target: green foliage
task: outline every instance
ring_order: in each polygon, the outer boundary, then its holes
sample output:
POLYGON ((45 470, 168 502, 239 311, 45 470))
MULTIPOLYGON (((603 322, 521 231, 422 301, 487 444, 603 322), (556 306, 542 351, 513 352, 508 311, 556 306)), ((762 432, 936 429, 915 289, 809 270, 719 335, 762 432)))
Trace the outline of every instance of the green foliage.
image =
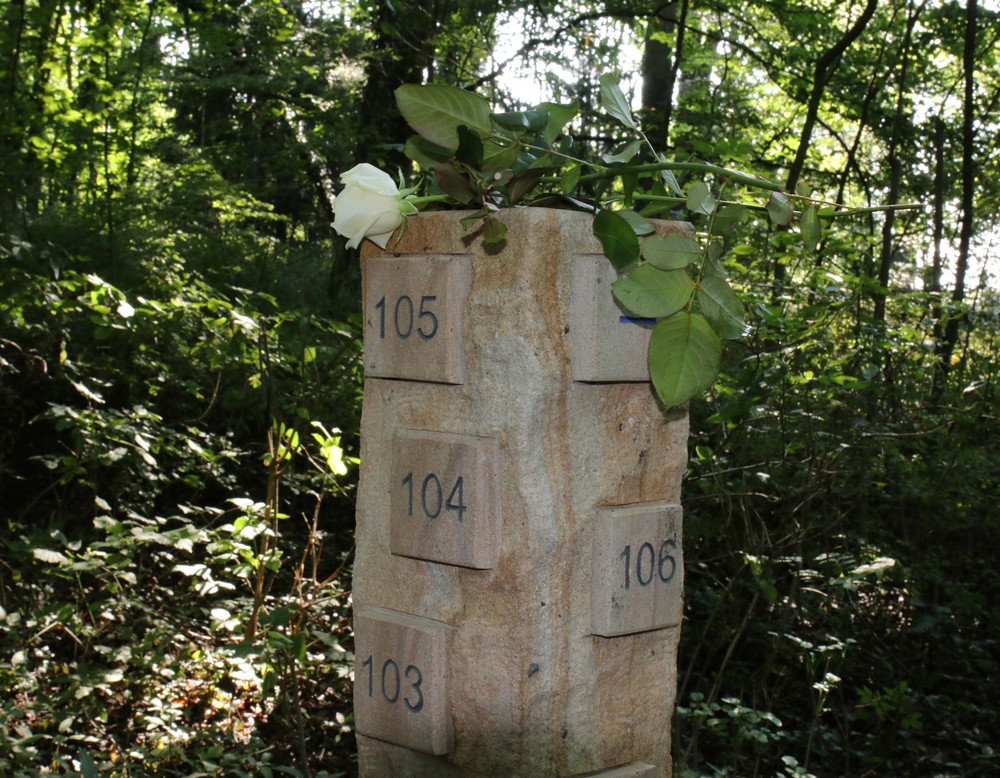
MULTIPOLYGON (((746 332, 742 302, 727 280, 722 260, 728 245, 723 236, 734 224, 745 221, 746 209, 739 203, 726 203, 724 212, 706 182, 697 179, 688 186, 685 199, 661 195, 664 185, 679 189, 673 170, 713 172, 722 180, 737 179, 745 193, 757 186, 771 192, 766 209, 774 222, 787 227, 793 215, 792 200, 769 183, 738 172, 692 163, 671 164, 654 152, 652 164, 630 164, 644 145, 654 149, 639 127, 614 76, 606 74, 599 79, 602 105, 606 113, 636 136, 612 154, 602 154, 603 165, 579 158, 569 137, 559 137, 575 112, 547 103, 525 111, 491 113, 486 99, 470 92, 442 85, 403 85, 395 91, 397 106, 417 135, 404 145, 412 160, 434 174, 436 187, 453 201, 466 206, 480 205, 479 211, 462 219, 467 228, 478 226, 486 244, 502 244, 507 229, 497 215, 500 208, 524 202, 589 208, 594 211, 593 232, 620 277, 613 287, 616 300, 627 313, 660 320, 651 340, 648 361, 652 381, 665 408, 681 405, 709 387, 717 374, 721 358, 721 340, 741 338, 746 332), (643 216, 627 207, 619 212, 608 207, 618 199, 630 206, 635 199, 685 204, 690 212, 709 218, 707 234, 700 241, 693 235, 648 236, 656 229, 643 216), (594 202, 586 206, 581 167, 596 170, 585 179, 596 186, 594 202), (616 180, 625 194, 602 192, 616 180), (641 174, 654 176, 646 188, 639 187, 641 174)), ((814 248, 818 242, 815 204, 808 204, 803 235, 814 248)))
POLYGON ((676 405, 707 389, 716 378, 721 360, 722 344, 716 333, 704 316, 696 312, 678 311, 659 322, 654 329, 650 341, 648 360, 650 375, 654 377, 654 385, 660 398, 666 406, 676 405))
POLYGON ((407 80, 482 87, 496 113, 452 125, 455 147, 410 141, 408 156, 475 207, 489 241, 504 239, 494 207, 545 197, 601 204, 631 306, 681 297, 681 317, 701 316, 731 342, 721 355, 721 380, 691 401, 692 451, 685 491, 687 586, 675 759, 677 775, 967 775, 996 769, 997 575, 989 550, 996 546, 998 303, 989 274, 997 207, 996 11, 981 2, 972 81, 974 145, 962 149, 964 14, 960 4, 879 4, 864 34, 821 73, 816 62, 858 17, 862 4, 668 4, 678 17, 655 21, 650 8, 568 3, 321 4, 273 0, 252 3, 26 2, 0 9, 0 494, 0 775, 318 775, 354 771, 349 690, 350 489, 360 387, 357 269, 332 236, 328 181, 368 152, 403 166, 391 94, 407 80), (512 68, 490 57, 504 13, 517 14, 532 72, 542 75, 551 98, 530 106, 496 75, 512 68), (667 115, 636 105, 624 42, 637 32, 664 47, 636 69, 671 76, 667 115), (964 170, 974 170, 973 249, 965 298, 951 299, 964 170), (770 185, 803 145, 805 186, 771 198, 772 228, 741 229, 752 214, 768 214, 743 187, 770 185), (898 200, 926 203, 894 221, 864 210, 890 192, 893 171, 899 172, 898 200), (693 220, 696 245, 649 231, 654 216, 693 220), (813 137, 798 134, 816 82, 822 85, 813 137), (583 161, 647 169, 610 180, 583 161), (856 205, 855 217, 834 216, 833 202, 856 205), (655 150, 635 141, 633 124, 647 132, 655 150), (942 347, 948 324, 956 325, 952 352, 942 347), (798 225, 805 251, 782 225, 798 225))
POLYGON ((356 114, 331 109, 352 87, 329 77, 333 51, 351 51, 360 36, 332 20, 306 19, 278 1, 237 11, 216 3, 173 9, 134 2, 101 5, 27 2, 4 9, 0 165, 0 523, 0 774, 18 776, 58 773, 92 775, 321 775, 352 771, 353 736, 349 711, 351 478, 344 449, 356 450, 361 367, 356 271, 331 272, 330 209, 318 161, 344 152, 344 129, 356 114), (270 453, 268 435, 275 418, 284 443, 270 453))
MULTIPOLYGON (((346 696, 351 654, 340 644, 348 624, 345 583, 342 542, 324 551, 322 536, 348 533, 350 517, 335 519, 328 506, 346 499, 349 488, 332 479, 346 475, 340 436, 315 423, 307 451, 292 427, 285 427, 275 457, 294 498, 286 504, 295 527, 281 546, 260 502, 240 492, 264 488, 259 422, 270 409, 302 427, 326 377, 340 374, 350 383, 358 368, 354 327, 320 322, 310 311, 279 305, 275 296, 211 283, 176 257, 149 257, 150 271, 127 291, 73 265, 101 263, 51 242, 44 248, 10 235, 1 246, 4 348, 0 369, 4 429, 0 460, 5 495, 0 642, 9 661, 0 669, 5 705, 0 715, 4 775, 35 775, 41 765, 71 771, 92 763, 101 775, 138 759, 162 773, 192 774, 219 769, 255 774, 303 760, 294 750, 278 755, 260 725, 268 721, 288 744, 305 741, 294 730, 313 709, 332 724, 313 733, 332 742, 350 735, 346 696), (239 628, 259 616, 261 628, 239 638, 239 628), (263 592, 252 587, 257 570, 268 573, 263 592), (295 466, 307 452, 316 467, 295 466)), ((342 396, 350 424, 356 385, 342 396)))
POLYGON ((613 211, 607 210, 602 210, 594 217, 593 232, 600 242, 605 254, 617 270, 623 270, 637 261, 640 251, 640 247, 635 228, 624 217, 613 211))
MULTIPOLYGON (((484 99, 464 90, 438 85, 402 85, 395 92, 397 105, 405 119, 423 139, 452 153, 459 149, 459 128, 464 127, 483 134, 489 134, 492 128, 488 103, 484 99)), ((501 114, 496 118, 500 127, 507 115, 501 114)), ((517 122, 509 124, 515 130, 522 128, 517 122)), ((524 129, 529 124, 525 120, 524 129)))
MULTIPOLYGON (((697 775, 962 774, 964 764, 990 763, 992 743, 982 735, 997 723, 989 705, 995 661, 987 658, 997 638, 982 594, 995 585, 995 571, 970 545, 996 543, 994 457, 982 443, 994 433, 996 394, 983 391, 998 338, 992 302, 984 302, 978 336, 970 338, 962 370, 940 406, 927 401, 934 381, 934 353, 927 347, 926 314, 934 299, 923 292, 896 289, 888 312, 889 326, 878 326, 862 302, 872 290, 864 275, 833 271, 861 267, 864 247, 854 248, 837 222, 824 240, 837 248, 819 265, 788 240, 770 242, 787 255, 802 289, 773 305, 767 280, 752 266, 742 278, 752 335, 723 359, 722 376, 706 402, 693 401, 691 458, 687 480, 686 536, 687 604, 681 650, 682 702, 675 728, 675 763, 697 775), (748 747, 692 701, 724 707, 726 698, 781 719, 780 737, 748 747), (915 749, 934 741, 940 750, 915 758, 915 749), (930 734, 944 730, 964 733, 962 742, 930 734), (975 617, 966 606, 987 609, 975 617)), ((747 235, 748 246, 759 246, 760 237, 747 235)))

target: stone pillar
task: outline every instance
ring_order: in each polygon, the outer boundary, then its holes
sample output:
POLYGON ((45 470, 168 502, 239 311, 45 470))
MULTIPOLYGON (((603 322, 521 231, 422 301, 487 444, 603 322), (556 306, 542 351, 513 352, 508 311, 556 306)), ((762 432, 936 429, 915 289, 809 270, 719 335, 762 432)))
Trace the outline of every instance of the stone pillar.
MULTIPOLYGON (((592 235, 590 216, 569 211, 526 208, 500 212, 508 230, 505 248, 493 252, 460 225, 461 212, 434 212, 411 219, 406 236, 383 252, 369 244, 363 256, 364 290, 365 383, 353 601, 356 633, 355 714, 362 776, 670 776, 670 727, 676 689, 676 650, 682 610, 681 479, 686 464, 687 414, 681 409, 664 414, 648 382, 645 353, 650 324, 625 318, 610 296, 615 274, 592 235)), ((660 223, 660 231, 690 231, 686 224, 660 223)))

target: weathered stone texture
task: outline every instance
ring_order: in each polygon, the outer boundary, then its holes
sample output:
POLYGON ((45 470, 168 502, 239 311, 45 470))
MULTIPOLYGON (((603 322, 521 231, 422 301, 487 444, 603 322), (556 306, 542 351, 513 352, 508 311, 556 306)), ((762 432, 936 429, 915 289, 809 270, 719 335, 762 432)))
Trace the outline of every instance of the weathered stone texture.
POLYGON ((362 775, 477 776, 670 775, 670 723, 674 700, 681 583, 680 484, 686 462, 687 416, 683 409, 664 413, 630 355, 618 373, 611 355, 642 353, 648 333, 631 321, 618 321, 595 295, 609 295, 613 271, 592 236, 590 216, 566 211, 518 208, 501 214, 509 229, 505 249, 490 254, 460 226, 457 212, 431 213, 412 219, 407 234, 387 252, 365 252, 365 330, 368 374, 365 387, 354 591, 359 646, 355 696, 362 775), (397 700, 393 665, 383 694, 381 665, 360 666, 370 654, 431 651, 420 640, 433 642, 434 657, 394 659, 404 676, 397 700), (423 663, 446 675, 439 686, 413 686, 423 663), (431 255, 432 275, 420 268, 421 254, 431 255), (591 603, 596 597, 614 598, 616 607, 591 603), (412 740, 426 726, 426 746, 412 740), (420 698, 426 707, 407 710, 420 698))

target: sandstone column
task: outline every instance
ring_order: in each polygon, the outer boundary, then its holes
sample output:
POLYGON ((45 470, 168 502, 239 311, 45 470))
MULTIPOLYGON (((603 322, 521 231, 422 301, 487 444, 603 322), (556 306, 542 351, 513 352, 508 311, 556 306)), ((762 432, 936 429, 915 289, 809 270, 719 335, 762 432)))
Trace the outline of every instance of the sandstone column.
MULTIPOLYGON (((644 353, 650 324, 624 317, 610 295, 615 274, 593 237, 588 214, 525 207, 500 213, 509 230, 503 250, 488 250, 460 224, 461 212, 427 213, 411 219, 406 236, 383 252, 369 244, 364 254, 365 384, 354 591, 356 641, 355 714, 362 776, 668 776, 682 586, 680 483, 686 462, 687 412, 663 413, 648 382, 644 353)), ((685 224, 661 223, 660 231, 691 229, 685 224)))

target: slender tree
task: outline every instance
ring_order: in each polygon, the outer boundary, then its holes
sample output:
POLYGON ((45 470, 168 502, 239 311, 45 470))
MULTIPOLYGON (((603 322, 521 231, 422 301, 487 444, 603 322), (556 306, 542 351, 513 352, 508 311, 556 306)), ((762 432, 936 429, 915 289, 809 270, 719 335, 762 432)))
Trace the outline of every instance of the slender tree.
MULTIPOLYGON (((807 101, 805 118, 800 132, 798 146, 786 179, 786 190, 794 192, 802 175, 824 92, 837 67, 838 62, 851 45, 861 37, 875 13, 879 0, 868 0, 860 15, 841 37, 821 54, 815 62, 810 93, 807 101)), ((785 265, 779 262, 774 265, 775 293, 779 294, 784 285, 786 273, 785 265)))
MULTIPOLYGON (((887 164, 889 168, 889 183, 885 205, 895 205, 899 203, 903 163, 899 149, 910 129, 907 125, 909 84, 908 80, 913 30, 926 4, 926 0, 918 6, 908 2, 906 25, 900 50, 896 76, 896 101, 887 153, 887 164)), ((896 219, 896 211, 890 209, 885 215, 882 230, 880 256, 877 277, 878 285, 874 293, 874 321, 880 325, 885 325, 886 303, 893 261, 896 252, 894 230, 896 219)))
POLYGON ((642 74, 642 119, 646 134, 657 147, 664 149, 668 143, 677 75, 681 67, 689 4, 688 0, 674 0, 655 9, 648 19, 644 38, 641 70, 642 74), (674 46, 669 43, 672 36, 675 40, 674 46))
POLYGON ((962 162, 961 225, 958 250, 955 265, 955 281, 951 297, 952 311, 947 320, 941 360, 944 371, 949 369, 959 336, 960 326, 967 319, 957 313, 964 301, 972 238, 974 233, 977 156, 975 138, 976 109, 975 104, 975 83, 978 16, 977 0, 967 0, 966 7, 963 64, 964 96, 962 118, 962 162))

